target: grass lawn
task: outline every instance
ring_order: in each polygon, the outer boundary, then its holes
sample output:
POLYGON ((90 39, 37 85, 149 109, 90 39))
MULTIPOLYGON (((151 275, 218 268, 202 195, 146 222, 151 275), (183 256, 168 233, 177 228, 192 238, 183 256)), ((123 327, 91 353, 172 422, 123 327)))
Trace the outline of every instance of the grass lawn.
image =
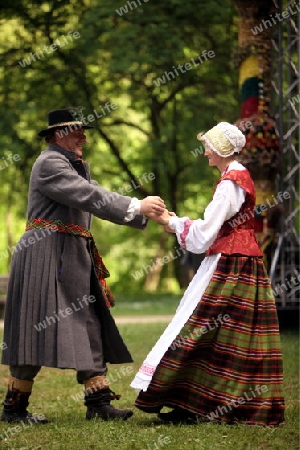
POLYGON ((116 304, 112 311, 113 315, 117 317, 126 316, 151 315, 173 315, 178 305, 182 295, 169 294, 160 295, 147 293, 147 294, 142 293, 139 297, 137 294, 130 296, 116 295, 116 304))
MULTIPOLYGON (((217 425, 211 423, 199 425, 182 425, 178 426, 162 424, 154 414, 147 414, 135 409, 134 416, 126 422, 116 422, 88 421, 84 420, 85 410, 82 399, 82 388, 75 382, 75 371, 43 368, 36 379, 29 410, 37 414, 43 412, 51 422, 47 425, 23 427, 16 430, 14 426, 0 422, 0 440, 6 431, 8 438, 0 441, 0 449, 37 450, 175 450, 292 450, 299 449, 299 393, 298 389, 299 379, 299 337, 297 331, 282 331, 282 338, 284 357, 285 379, 286 424, 277 428, 248 427, 244 425, 235 426, 217 425)), ((119 329, 135 359, 133 364, 109 366, 109 376, 113 391, 123 394, 121 399, 112 403, 121 408, 132 407, 136 394, 129 385, 141 362, 165 327, 162 323, 119 325, 119 329)), ((3 381, 0 391, 1 398, 5 396, 6 388, 7 366, 0 366, 0 375, 3 381)))

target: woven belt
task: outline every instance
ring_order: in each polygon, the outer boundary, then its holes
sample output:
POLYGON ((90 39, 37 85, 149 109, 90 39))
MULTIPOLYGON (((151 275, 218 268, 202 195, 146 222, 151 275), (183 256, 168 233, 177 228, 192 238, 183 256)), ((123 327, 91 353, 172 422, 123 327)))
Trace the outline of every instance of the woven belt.
POLYGON ((70 223, 65 223, 59 220, 36 219, 32 219, 26 223, 26 230, 37 229, 44 229, 42 228, 51 229, 58 232, 70 234, 74 236, 78 236, 87 238, 91 240, 91 244, 90 246, 92 258, 94 265, 96 274, 100 284, 104 298, 108 307, 114 306, 114 297, 111 292, 106 282, 105 278, 109 277, 110 274, 105 265, 103 261, 100 253, 97 248, 93 237, 91 232, 83 227, 70 223))

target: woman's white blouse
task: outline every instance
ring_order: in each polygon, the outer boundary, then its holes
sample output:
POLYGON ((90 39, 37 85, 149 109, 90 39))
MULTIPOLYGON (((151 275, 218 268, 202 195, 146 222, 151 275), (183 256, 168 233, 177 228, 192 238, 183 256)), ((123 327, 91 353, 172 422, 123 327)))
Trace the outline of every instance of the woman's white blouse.
MULTIPOLYGON (((192 253, 204 253, 212 244, 216 238, 219 231, 224 222, 228 220, 241 210, 240 209, 245 200, 246 191, 231 180, 223 180, 218 185, 211 201, 205 210, 203 219, 191 220, 187 217, 181 217, 174 216, 170 218, 169 225, 176 233, 177 239, 180 245, 192 253)), ((242 165, 234 161, 229 165, 228 170, 245 170, 242 165)))

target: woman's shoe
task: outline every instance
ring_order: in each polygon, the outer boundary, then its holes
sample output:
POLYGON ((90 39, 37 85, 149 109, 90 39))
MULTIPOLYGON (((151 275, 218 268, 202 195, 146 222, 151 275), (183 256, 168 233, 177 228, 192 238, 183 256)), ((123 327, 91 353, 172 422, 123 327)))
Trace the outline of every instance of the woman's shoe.
POLYGON ((197 415, 186 410, 182 408, 176 407, 173 410, 167 413, 159 413, 158 416, 162 421, 166 422, 170 422, 174 424, 181 423, 197 423, 197 415))

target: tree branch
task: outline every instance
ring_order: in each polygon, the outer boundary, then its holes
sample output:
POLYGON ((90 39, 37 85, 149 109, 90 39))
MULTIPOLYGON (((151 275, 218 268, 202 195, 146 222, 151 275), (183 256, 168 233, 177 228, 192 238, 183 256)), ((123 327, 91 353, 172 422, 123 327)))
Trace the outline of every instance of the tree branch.
POLYGON ((103 121, 103 126, 107 126, 122 125, 126 125, 126 126, 134 128, 141 132, 147 137, 149 138, 151 135, 151 134, 138 125, 134 123, 120 119, 116 119, 112 121, 108 123, 109 122, 105 123, 103 121))

